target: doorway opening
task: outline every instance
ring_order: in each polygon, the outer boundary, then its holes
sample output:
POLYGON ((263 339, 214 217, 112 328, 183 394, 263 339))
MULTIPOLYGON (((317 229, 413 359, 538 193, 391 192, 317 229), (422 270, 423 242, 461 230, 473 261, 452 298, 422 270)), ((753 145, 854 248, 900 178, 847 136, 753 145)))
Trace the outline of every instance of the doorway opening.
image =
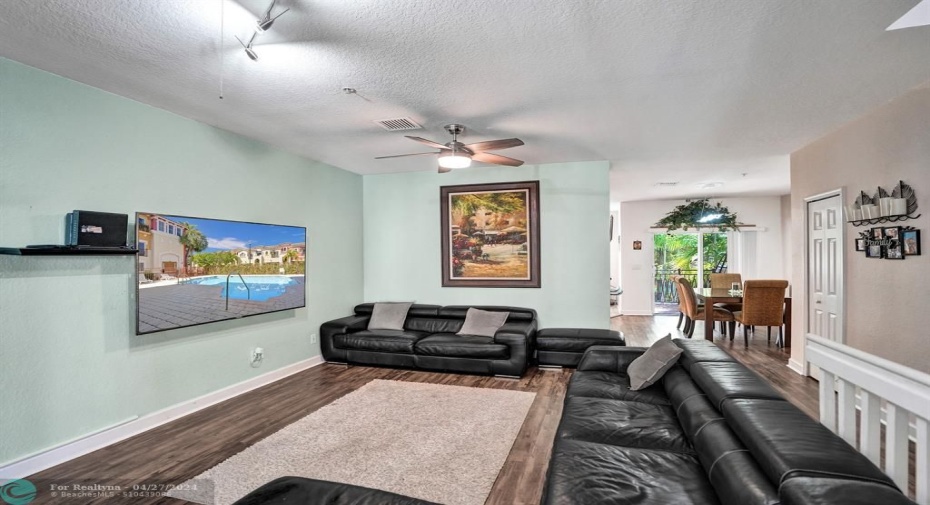
POLYGON ((677 288, 671 278, 676 275, 684 276, 694 287, 709 287, 709 273, 726 273, 728 266, 728 234, 719 232, 685 232, 669 234, 655 234, 653 239, 654 260, 653 313, 658 315, 667 314, 675 314, 679 313, 677 288))

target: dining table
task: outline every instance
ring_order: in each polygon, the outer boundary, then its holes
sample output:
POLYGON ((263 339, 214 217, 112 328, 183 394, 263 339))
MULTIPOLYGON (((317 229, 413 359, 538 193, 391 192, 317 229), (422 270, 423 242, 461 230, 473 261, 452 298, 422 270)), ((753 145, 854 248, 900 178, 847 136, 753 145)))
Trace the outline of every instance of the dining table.
MULTIPOLYGON (((729 288, 695 288, 694 291, 698 301, 703 301, 705 307, 711 307, 715 304, 722 303, 729 303, 734 304, 743 302, 742 291, 734 291, 729 288)), ((786 294, 784 301, 784 322, 785 326, 783 342, 776 341, 776 345, 780 345, 786 348, 790 348, 791 344, 791 297, 786 294)), ((705 339, 713 341, 714 310, 705 310, 705 339)))

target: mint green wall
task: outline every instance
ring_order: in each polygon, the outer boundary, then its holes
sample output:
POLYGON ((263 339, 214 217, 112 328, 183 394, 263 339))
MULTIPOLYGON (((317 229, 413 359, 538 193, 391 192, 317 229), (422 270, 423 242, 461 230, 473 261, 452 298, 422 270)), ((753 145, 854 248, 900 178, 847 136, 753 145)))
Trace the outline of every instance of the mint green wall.
POLYGON ((579 162, 505 168, 474 168, 442 174, 422 172, 364 176, 364 194, 365 300, 370 301, 408 300, 431 304, 489 304, 530 307, 538 310, 541 328, 562 326, 609 328, 609 195, 607 162, 579 162), (441 288, 439 188, 443 185, 502 182, 524 180, 540 180, 541 268, 542 288, 441 288))
POLYGON ((134 416, 144 415, 319 354, 318 346, 309 341, 322 322, 348 313, 362 297, 362 177, 293 155, 276 148, 4 59, 0 59, 0 246, 63 242, 63 215, 76 208, 133 214, 136 210, 304 226, 308 228, 308 308, 144 336, 134 336, 134 261, 132 257, 27 258, 0 255, 0 465, 134 416), (266 362, 258 369, 249 368, 248 355, 255 345, 265 348, 266 362))

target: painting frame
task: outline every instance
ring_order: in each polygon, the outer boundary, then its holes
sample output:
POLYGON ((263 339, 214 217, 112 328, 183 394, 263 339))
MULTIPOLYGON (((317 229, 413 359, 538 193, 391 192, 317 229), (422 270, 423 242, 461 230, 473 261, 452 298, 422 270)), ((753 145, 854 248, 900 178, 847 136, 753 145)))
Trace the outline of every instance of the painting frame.
POLYGON ((897 226, 883 228, 884 240, 886 244, 884 247, 884 258, 891 260, 901 260, 905 259, 903 244, 901 238, 902 228, 898 226, 897 226))
POLYGON ((920 231, 916 229, 907 229, 902 231, 902 240, 904 244, 904 256, 916 256, 921 255, 920 240, 920 231))
POLYGON ((510 182, 440 186, 440 202, 442 287, 514 288, 540 288, 541 286, 539 180, 510 182), (525 234, 526 276, 522 278, 500 277, 496 278, 490 277, 469 278, 455 275, 453 264, 454 259, 452 212, 451 200, 458 195, 493 193, 502 192, 526 192, 525 208, 526 218, 525 234))

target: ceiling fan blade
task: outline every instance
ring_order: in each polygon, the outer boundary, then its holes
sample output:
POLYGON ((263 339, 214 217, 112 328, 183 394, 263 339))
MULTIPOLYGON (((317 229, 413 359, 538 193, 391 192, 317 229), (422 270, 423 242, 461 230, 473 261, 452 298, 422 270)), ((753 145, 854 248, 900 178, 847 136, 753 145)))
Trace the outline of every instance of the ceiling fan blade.
POLYGON ((509 139, 503 139, 480 142, 465 145, 465 147, 475 152, 498 150, 525 145, 523 141, 517 138, 511 138, 509 139))
POLYGON ((374 159, 382 159, 395 158, 411 156, 432 155, 438 154, 434 152, 429 152, 427 153, 417 153, 397 155, 385 156, 377 157, 374 159))
POLYGON ((472 155, 472 159, 475 161, 500 165, 511 166, 515 167, 520 166, 524 163, 523 161, 503 156, 490 153, 479 152, 472 155))
POLYGON ((424 144, 438 149, 448 149, 448 147, 433 141, 419 137, 411 136, 404 136, 407 138, 424 144))
POLYGON ((452 171, 452 169, 439 166, 438 169, 438 173, 442 174, 443 173, 447 173, 452 171))

